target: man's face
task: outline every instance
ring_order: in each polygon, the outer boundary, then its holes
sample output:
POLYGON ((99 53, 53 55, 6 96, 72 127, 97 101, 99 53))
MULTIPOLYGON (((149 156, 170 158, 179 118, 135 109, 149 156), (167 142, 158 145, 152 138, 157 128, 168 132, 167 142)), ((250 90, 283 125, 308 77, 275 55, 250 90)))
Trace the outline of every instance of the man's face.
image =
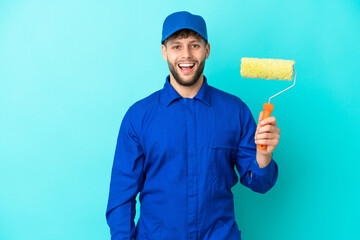
POLYGON ((177 83, 183 86, 191 86, 198 82, 199 79, 203 72, 205 61, 208 58, 210 50, 210 45, 208 44, 204 45, 202 38, 197 38, 193 35, 188 35, 188 38, 177 38, 169 39, 166 45, 162 45, 162 51, 163 57, 168 64, 170 70, 170 74, 173 76, 177 83))

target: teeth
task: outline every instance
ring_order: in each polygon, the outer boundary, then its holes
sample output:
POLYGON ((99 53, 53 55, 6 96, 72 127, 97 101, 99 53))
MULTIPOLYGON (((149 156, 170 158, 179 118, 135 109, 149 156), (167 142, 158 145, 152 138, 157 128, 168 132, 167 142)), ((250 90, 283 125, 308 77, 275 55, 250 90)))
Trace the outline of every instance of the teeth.
POLYGON ((194 64, 179 64, 180 67, 192 67, 196 64, 192 63, 194 64))

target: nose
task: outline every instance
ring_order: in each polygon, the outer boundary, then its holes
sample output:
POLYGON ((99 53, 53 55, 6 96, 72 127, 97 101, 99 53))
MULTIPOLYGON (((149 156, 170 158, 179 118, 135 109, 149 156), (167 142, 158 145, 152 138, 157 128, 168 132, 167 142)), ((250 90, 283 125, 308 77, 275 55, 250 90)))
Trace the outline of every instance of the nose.
POLYGON ((184 58, 188 58, 192 56, 191 50, 190 47, 185 47, 183 51, 183 56, 184 58))

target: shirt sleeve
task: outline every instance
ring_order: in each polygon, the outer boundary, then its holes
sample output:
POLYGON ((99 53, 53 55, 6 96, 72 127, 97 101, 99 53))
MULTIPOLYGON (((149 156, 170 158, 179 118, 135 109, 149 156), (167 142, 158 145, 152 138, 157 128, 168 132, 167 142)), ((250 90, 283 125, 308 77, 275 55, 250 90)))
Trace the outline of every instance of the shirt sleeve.
POLYGON ((265 193, 273 187, 277 179, 278 175, 278 167, 275 161, 272 158, 270 163, 264 168, 260 168, 257 162, 256 158, 256 154, 257 150, 254 138, 257 126, 249 108, 248 108, 244 102, 242 107, 240 119, 241 119, 241 139, 238 148, 236 163, 236 167, 239 173, 240 177, 240 182, 244 185, 252 189, 253 191, 261 193, 265 193), (250 178, 250 173, 253 175, 250 178))
POLYGON ((132 113, 130 108, 125 115, 120 126, 114 158, 111 176, 110 187, 106 216, 107 222, 110 228, 111 238, 113 240, 130 240, 134 238, 135 232, 135 225, 134 221, 135 215, 136 195, 142 190, 144 177, 143 174, 143 170, 144 154, 137 135, 134 129, 132 122, 133 118, 132 113))

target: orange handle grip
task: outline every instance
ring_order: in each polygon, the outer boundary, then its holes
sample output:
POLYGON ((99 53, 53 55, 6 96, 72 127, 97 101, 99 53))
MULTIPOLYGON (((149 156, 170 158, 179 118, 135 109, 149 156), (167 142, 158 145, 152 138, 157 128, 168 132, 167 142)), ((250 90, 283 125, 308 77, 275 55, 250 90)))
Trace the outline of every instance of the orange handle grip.
MULTIPOLYGON (((272 110, 273 112, 274 105, 270 103, 264 103, 263 109, 264 113, 263 117, 261 121, 271 116, 272 110)), ((262 145, 258 144, 257 147, 258 149, 265 150, 267 149, 267 145, 262 145)), ((258 124, 260 124, 259 122, 258 124)))

